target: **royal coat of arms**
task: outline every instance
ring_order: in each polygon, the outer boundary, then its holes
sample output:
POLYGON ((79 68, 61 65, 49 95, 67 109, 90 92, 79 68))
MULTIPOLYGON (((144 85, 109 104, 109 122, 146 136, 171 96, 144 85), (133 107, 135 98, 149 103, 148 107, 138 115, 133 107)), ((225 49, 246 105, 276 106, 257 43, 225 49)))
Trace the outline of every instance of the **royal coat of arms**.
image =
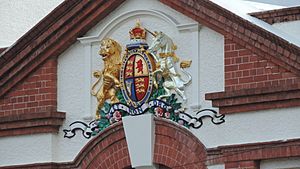
POLYGON ((187 127, 200 128, 202 125, 202 118, 209 116, 214 124, 220 124, 224 122, 224 115, 220 115, 215 111, 211 109, 207 109, 199 110, 194 116, 186 112, 186 107, 187 98, 185 94, 185 87, 191 83, 192 76, 185 70, 191 66, 192 61, 184 60, 179 63, 180 72, 175 65, 181 60, 176 54, 177 47, 169 36, 162 32, 152 32, 142 27, 138 20, 135 26, 129 31, 130 37, 130 43, 126 45, 123 56, 121 56, 122 50, 120 44, 114 40, 108 38, 101 40, 99 54, 102 58, 104 65, 104 69, 94 71, 93 76, 97 79, 92 86, 91 94, 97 98, 98 103, 96 111, 96 119, 87 124, 81 121, 77 121, 70 124, 70 129, 64 129, 65 137, 71 138, 76 134, 74 130, 83 130, 84 137, 89 138, 93 135, 95 135, 110 125, 114 123, 122 120, 122 117, 130 115, 132 116, 147 113, 153 113, 156 117, 169 119, 182 125, 187 127), (153 36, 153 41, 150 46, 146 42, 146 34, 153 36))
POLYGON ((133 43, 126 45, 126 52, 124 56, 121 71, 120 78, 122 86, 121 89, 123 95, 126 102, 130 107, 130 110, 136 110, 129 112, 131 115, 135 115, 142 114, 145 108, 144 104, 148 101, 152 92, 153 80, 152 73, 155 68, 155 64, 153 56, 147 51, 148 45, 143 41, 146 37, 146 33, 144 29, 142 29, 138 23, 135 28, 130 31, 130 37, 133 43))

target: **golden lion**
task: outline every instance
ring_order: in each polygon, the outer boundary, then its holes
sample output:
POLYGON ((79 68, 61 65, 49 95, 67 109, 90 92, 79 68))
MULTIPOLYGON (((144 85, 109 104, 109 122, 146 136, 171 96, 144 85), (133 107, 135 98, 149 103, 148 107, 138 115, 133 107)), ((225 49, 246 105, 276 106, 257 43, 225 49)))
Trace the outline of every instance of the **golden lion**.
POLYGON ((115 103, 119 102, 118 97, 117 99, 116 94, 117 88, 119 88, 120 87, 119 74, 121 67, 121 47, 117 41, 108 38, 106 39, 101 40, 100 45, 99 55, 101 55, 104 62, 104 69, 100 70, 97 70, 93 72, 93 76, 98 79, 97 80, 93 85, 91 89, 91 93, 92 95, 97 97, 98 104, 96 112, 96 118, 101 118, 99 114, 99 110, 103 107, 105 101, 109 99, 110 99, 111 103, 115 103), (95 88, 100 81, 102 79, 103 82, 98 91, 95 91, 95 88))

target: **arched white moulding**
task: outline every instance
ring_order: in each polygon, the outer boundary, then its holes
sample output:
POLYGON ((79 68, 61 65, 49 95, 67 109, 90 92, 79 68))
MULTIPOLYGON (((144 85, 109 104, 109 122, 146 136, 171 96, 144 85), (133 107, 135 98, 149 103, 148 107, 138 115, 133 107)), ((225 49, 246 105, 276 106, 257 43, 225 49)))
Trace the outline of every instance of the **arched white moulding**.
POLYGON ((174 18, 167 14, 161 11, 155 10, 133 10, 135 11, 130 11, 122 14, 113 19, 95 36, 89 36, 85 37, 77 38, 82 44, 97 42, 98 42, 108 34, 110 30, 111 30, 118 25, 123 21, 129 18, 137 16, 142 16, 144 15, 157 17, 169 23, 175 27, 179 32, 190 31, 199 31, 200 27, 199 23, 197 22, 193 22, 189 23, 181 24, 174 18))

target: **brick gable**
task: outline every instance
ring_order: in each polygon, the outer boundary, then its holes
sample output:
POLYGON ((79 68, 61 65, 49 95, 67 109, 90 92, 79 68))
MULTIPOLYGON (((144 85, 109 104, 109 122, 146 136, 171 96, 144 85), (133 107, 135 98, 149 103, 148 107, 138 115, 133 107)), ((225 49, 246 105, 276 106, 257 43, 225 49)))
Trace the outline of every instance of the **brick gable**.
POLYGON ((209 93, 204 96, 208 100, 212 100, 212 105, 219 108, 220 113, 226 114, 231 113, 236 113, 262 110, 278 108, 282 108, 300 106, 300 102, 299 101, 300 97, 299 93, 300 89, 300 77, 277 64, 272 61, 274 60, 261 57, 248 49, 241 46, 229 38, 225 38, 224 49, 225 91, 223 92, 209 93))
POLYGON ((63 121, 65 117, 65 113, 57 112, 57 58, 51 58, 41 65, 27 77, 16 85, 13 89, 6 93, 0 101, 0 136, 6 136, 19 135, 39 133, 58 132, 59 126, 62 125, 63 121))
POLYGON ((250 13, 250 15, 262 20, 270 24, 278 23, 282 22, 286 22, 300 20, 300 6, 296 6, 298 7, 294 7, 279 9, 266 11, 250 13))
POLYGON ((225 42, 225 49, 224 53, 225 59, 225 91, 240 90, 244 89, 259 88, 275 87, 282 86, 289 86, 300 82, 300 78, 291 72, 274 63, 270 60, 264 58, 239 45, 226 37, 225 42))
POLYGON ((0 54, 6 50, 8 48, 0 48, 0 54))
POLYGON ((225 169, 235 169, 240 168, 259 169, 259 165, 261 160, 276 159, 292 157, 300 157, 300 139, 291 139, 289 140, 282 140, 267 142, 252 143, 236 145, 230 145, 220 146, 215 148, 211 148, 207 149, 207 156, 208 154, 207 163, 210 164, 219 164, 225 163, 225 169))
POLYGON ((57 59, 49 59, 42 65, 40 65, 38 69, 32 73, 21 82, 19 83, 3 97, 0 101, 0 117, 15 115, 21 115, 25 113, 40 113, 47 112, 56 111, 57 103, 56 104, 57 96, 57 59))

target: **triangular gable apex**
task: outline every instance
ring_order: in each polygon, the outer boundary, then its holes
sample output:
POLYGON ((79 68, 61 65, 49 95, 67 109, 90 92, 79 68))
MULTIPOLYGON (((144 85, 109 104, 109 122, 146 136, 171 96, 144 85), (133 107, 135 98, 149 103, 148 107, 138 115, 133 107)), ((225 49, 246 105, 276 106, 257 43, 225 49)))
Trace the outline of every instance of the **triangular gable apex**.
MULTIPOLYGON (((48 58, 58 56, 76 41, 76 39, 84 34, 117 7, 125 1, 123 0, 113 0, 107 1, 100 0, 96 1, 65 1, 56 8, 41 21, 22 37, 12 46, 0 55, 0 65, 2 65, 0 71, 0 98, 20 81, 23 79, 48 58)), ((161 2, 169 6, 204 25, 216 31, 233 40, 242 46, 252 51, 261 56, 266 58, 299 76, 300 76, 300 48, 277 36, 245 20, 231 12, 207 0, 198 1, 168 0, 161 0, 161 2)))

